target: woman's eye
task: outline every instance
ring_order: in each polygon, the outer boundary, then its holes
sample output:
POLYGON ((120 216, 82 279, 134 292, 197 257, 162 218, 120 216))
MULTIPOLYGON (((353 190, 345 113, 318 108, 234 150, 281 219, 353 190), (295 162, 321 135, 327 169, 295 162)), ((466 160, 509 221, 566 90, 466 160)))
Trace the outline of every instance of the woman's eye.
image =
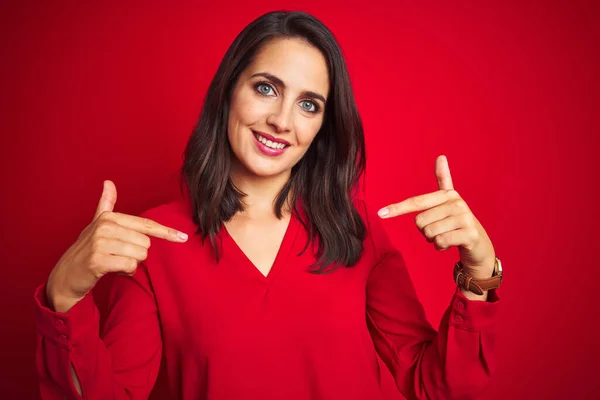
POLYGON ((301 102, 301 106, 305 111, 312 112, 316 112, 317 110, 317 108, 314 102, 305 100, 301 102))
POLYGON ((257 87, 256 87, 259 92, 260 93, 264 95, 271 95, 273 91, 273 89, 270 85, 262 83, 260 84, 258 84, 257 87))

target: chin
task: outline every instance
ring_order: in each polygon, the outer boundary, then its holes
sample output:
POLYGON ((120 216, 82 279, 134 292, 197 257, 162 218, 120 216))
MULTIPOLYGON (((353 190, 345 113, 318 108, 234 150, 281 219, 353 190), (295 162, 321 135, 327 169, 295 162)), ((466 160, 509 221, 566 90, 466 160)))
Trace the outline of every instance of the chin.
POLYGON ((284 176, 290 177, 292 168, 297 161, 294 149, 288 149, 288 153, 273 157, 261 154, 254 148, 255 144, 253 142, 251 148, 244 151, 236 152, 234 148, 233 154, 236 159, 238 166, 251 175, 262 178, 278 178, 284 176))
POLYGON ((271 163, 260 163, 252 163, 252 165, 245 165, 246 169, 253 175, 263 178, 275 178, 284 175, 291 175, 291 168, 281 167, 274 165, 271 163))

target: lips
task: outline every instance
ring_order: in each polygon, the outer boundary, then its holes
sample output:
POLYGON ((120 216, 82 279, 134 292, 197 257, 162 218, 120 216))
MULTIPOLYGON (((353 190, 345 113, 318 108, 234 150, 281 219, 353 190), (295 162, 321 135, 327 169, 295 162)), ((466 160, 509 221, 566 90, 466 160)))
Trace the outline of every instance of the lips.
POLYGON ((255 141, 258 150, 263 154, 267 156, 278 156, 284 153, 286 149, 290 146, 289 142, 281 139, 274 138, 273 136, 259 132, 252 131, 255 141))
POLYGON ((278 138, 263 132, 253 130, 252 132, 253 132, 255 136, 261 136, 268 140, 272 141, 270 142, 285 144, 283 145, 289 146, 291 145, 288 141, 278 138))

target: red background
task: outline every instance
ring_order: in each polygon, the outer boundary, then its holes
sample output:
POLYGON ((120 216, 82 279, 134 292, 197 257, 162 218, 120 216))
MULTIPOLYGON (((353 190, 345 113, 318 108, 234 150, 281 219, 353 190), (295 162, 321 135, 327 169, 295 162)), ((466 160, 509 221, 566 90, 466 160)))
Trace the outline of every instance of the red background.
MULTIPOLYGON (((599 302, 595 292, 600 276, 594 249, 598 242, 598 145, 599 8, 591 2, 422 2, 335 4, 289 1, 220 3, 118 2, 14 2, 2 2, 0 18, 2 48, 1 77, 0 157, 2 176, 0 253, 4 270, 0 293, 3 312, 0 333, 0 394, 7 399, 35 398, 38 390, 34 368, 33 292, 92 217, 105 179, 113 179, 118 189, 117 211, 135 214, 178 195, 177 174, 183 148, 198 115, 203 96, 225 50, 244 25, 268 10, 283 8, 312 12, 334 31, 345 52, 358 104, 365 124, 368 150, 367 197, 375 206, 436 190, 434 163, 436 155, 447 154, 455 186, 487 230, 506 271, 498 329, 498 362, 489 399, 591 399, 600 389, 597 368, 600 346, 597 342, 599 302)), ((405 255, 416 286, 432 323, 436 326, 454 291, 451 272, 457 252, 438 253, 418 232, 410 215, 385 222, 386 229, 405 255)), ((392 381, 386 376, 385 391, 393 393, 392 381)))

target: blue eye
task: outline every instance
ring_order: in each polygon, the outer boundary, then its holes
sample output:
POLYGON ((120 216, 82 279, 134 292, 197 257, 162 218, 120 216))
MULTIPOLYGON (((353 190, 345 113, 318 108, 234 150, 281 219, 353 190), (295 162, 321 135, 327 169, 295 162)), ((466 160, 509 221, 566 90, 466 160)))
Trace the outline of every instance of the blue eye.
POLYGON ((255 87, 258 92, 263 95, 269 96, 272 95, 273 89, 269 84, 264 83, 260 83, 255 86, 255 87))
POLYGON ((318 111, 318 107, 317 106, 314 102, 306 100, 303 100, 301 103, 301 107, 306 111, 312 113, 314 113, 318 111))

